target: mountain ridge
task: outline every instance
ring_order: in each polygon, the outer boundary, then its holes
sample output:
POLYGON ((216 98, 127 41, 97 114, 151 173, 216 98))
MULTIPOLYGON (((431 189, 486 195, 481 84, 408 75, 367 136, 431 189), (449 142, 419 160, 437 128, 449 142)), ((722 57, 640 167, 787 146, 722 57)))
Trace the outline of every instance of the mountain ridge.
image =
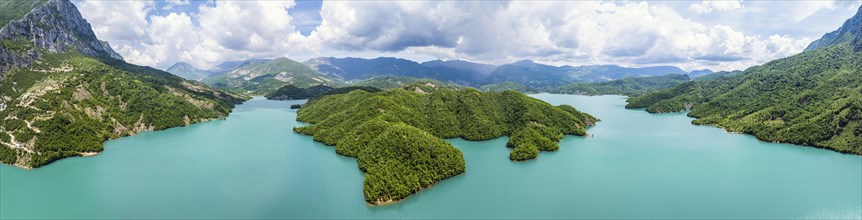
POLYGON ((14 67, 26 67, 46 53, 55 53, 71 51, 76 51, 87 56, 108 57, 122 61, 122 57, 111 48, 108 43, 97 39, 89 23, 82 16, 75 5, 67 0, 50 0, 33 9, 21 19, 11 21, 0 29, 0 40, 4 44, 0 49, 0 74, 14 67))

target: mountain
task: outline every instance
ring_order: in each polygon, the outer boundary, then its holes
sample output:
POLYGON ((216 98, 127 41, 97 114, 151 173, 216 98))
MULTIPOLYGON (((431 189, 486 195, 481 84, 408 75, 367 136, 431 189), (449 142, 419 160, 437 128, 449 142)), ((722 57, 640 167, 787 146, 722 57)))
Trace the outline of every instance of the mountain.
POLYGON ((445 73, 452 73, 448 75, 456 76, 454 82, 465 85, 476 85, 487 78, 491 72, 492 72, 498 67, 493 65, 485 64, 459 60, 449 60, 447 61, 436 60, 420 63, 423 65, 431 68, 438 72, 445 73))
POLYGON ((560 67, 535 63, 529 60, 523 60, 513 63, 499 66, 494 71, 490 73, 488 78, 483 84, 494 84, 508 82, 513 82, 524 85, 528 87, 540 90, 551 90, 557 87, 577 82, 598 82, 607 81, 631 77, 643 77, 658 76, 670 74, 686 74, 688 73, 676 67, 670 66, 658 66, 650 67, 630 68, 613 65, 560 66, 560 67))
MULTIPOLYGON (((235 105, 246 98, 215 90, 199 83, 188 81, 156 69, 124 63, 104 42, 97 39, 87 23, 69 0, 49 0, 40 4, 32 3, 33 9, 18 20, 12 19, 0 32, 4 45, 0 51, 0 57, 3 61, 5 79, 0 82, 0 128, 0 162, 26 168, 32 168, 42 166, 62 158, 95 154, 102 151, 104 141, 145 131, 159 130, 226 117, 235 105)), ((11 11, 10 7, 21 10, 16 4, 4 0, 0 6, 0 11, 11 11)))
POLYGON ((613 80, 631 77, 641 77, 658 76, 670 74, 686 74, 688 73, 677 67, 671 66, 656 66, 650 67, 630 68, 613 65, 589 65, 576 67, 568 66, 561 67, 566 72, 571 75, 579 81, 588 82, 596 82, 613 80))
POLYGON ((521 84, 531 88, 544 89, 548 89, 572 83, 578 80, 567 72, 564 68, 536 63, 530 60, 522 60, 517 62, 499 66, 494 71, 490 73, 488 79, 482 84, 492 84, 508 82, 513 82, 521 84))
POLYGON ((236 68, 230 71, 218 74, 203 80, 203 82, 218 88, 227 89, 234 92, 256 94, 267 94, 276 90, 285 85, 289 84, 299 87, 307 87, 322 84, 332 86, 339 84, 337 79, 319 72, 301 63, 283 57, 263 62, 247 62, 236 68))
POLYGON ((199 69, 187 63, 182 62, 178 62, 171 66, 165 71, 178 76, 179 76, 185 79, 190 80, 200 81, 215 74, 209 71, 199 69))
POLYGON ((351 85, 358 86, 365 86, 374 87, 382 89, 392 89, 399 88, 413 84, 418 83, 431 83, 446 87, 456 89, 465 88, 467 87, 454 83, 444 82, 437 80, 425 78, 418 78, 402 76, 386 76, 382 77, 376 77, 366 80, 354 83, 351 85))
POLYGON ((674 74, 669 75, 645 77, 629 77, 621 79, 604 82, 591 82, 577 83, 559 87, 552 91, 555 93, 589 95, 624 95, 631 96, 662 89, 666 89, 691 80, 688 75, 674 74))
POLYGON ((375 87, 365 86, 350 86, 334 88, 324 85, 313 86, 306 88, 299 88, 292 85, 285 85, 277 90, 266 95, 265 98, 272 100, 296 100, 309 99, 309 100, 321 97, 327 95, 332 95, 348 93, 355 90, 361 90, 373 93, 383 91, 380 89, 375 87))
POLYGON ((227 61, 213 67, 209 70, 208 69, 209 72, 218 73, 230 71, 235 69, 244 64, 249 63, 261 63, 270 61, 273 59, 249 59, 245 60, 227 61))
POLYGON ((714 71, 707 69, 704 69, 700 70, 694 70, 688 73, 688 76, 692 78, 696 78, 708 75, 714 73, 714 71))
POLYGON ((409 60, 399 58, 383 57, 371 59, 357 58, 343 58, 323 57, 309 60, 305 63, 311 67, 327 75, 340 78, 346 80, 367 79, 379 76, 406 76, 418 78, 431 78, 440 80, 442 76, 431 68, 409 60))
POLYGON ((422 65, 427 66, 433 68, 440 68, 445 67, 473 73, 481 75, 486 75, 494 71, 497 67, 493 65, 472 62, 459 60, 449 60, 445 61, 439 60, 434 60, 421 63, 422 65))
POLYGON ((26 67, 39 59, 46 53, 55 53, 69 51, 75 51, 86 56, 109 57, 116 59, 122 59, 106 42, 98 40, 90 26, 71 2, 67 1, 49 0, 51 1, 0 1, 0 10, 4 24, 0 32, 0 71, 0 81, 4 77, 3 73, 14 67, 26 67))
POLYGON ((666 90, 659 91, 628 99, 628 108, 645 108, 650 112, 672 112, 692 109, 687 115, 698 118, 692 123, 719 126, 731 131, 751 134, 764 141, 790 143, 817 147, 855 154, 862 154, 862 52, 859 41, 862 15, 862 9, 839 29, 812 43, 804 53, 772 61, 760 66, 750 68, 740 73, 712 80, 687 82, 666 90))
POLYGON ((293 128, 296 133, 313 136, 313 140, 335 147, 335 153, 357 158, 359 169, 365 173, 364 190, 365 201, 374 205, 397 201, 449 177, 462 174, 466 169, 462 152, 442 139, 459 137, 469 140, 487 140, 509 135, 507 146, 512 148, 508 156, 509 160, 518 161, 536 159, 541 151, 559 151, 558 142, 566 135, 586 135, 585 129, 596 122, 595 118, 568 105, 554 106, 540 100, 512 91, 493 93, 483 93, 474 89, 454 90, 434 85, 414 84, 406 87, 373 93, 358 91, 337 95, 328 95, 308 102, 297 113, 297 120, 311 125, 293 128))
POLYGON ((513 82, 505 82, 501 83, 483 85, 477 89, 484 92, 500 92, 510 90, 517 91, 523 93, 530 93, 537 92, 536 90, 521 84, 513 82))
POLYGON ((862 10, 858 10, 854 16, 846 21, 838 30, 828 33, 819 39, 811 43, 804 51, 808 51, 840 44, 851 44, 854 50, 858 51, 862 50, 862 10))

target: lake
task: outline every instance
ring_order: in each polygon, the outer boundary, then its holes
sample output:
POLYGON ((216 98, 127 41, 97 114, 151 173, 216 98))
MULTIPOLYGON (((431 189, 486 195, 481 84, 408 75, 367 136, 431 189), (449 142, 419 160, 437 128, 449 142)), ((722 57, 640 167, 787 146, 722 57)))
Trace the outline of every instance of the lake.
POLYGON ((31 171, 0 164, 0 218, 779 218, 862 218, 862 157, 802 146, 761 142, 748 135, 728 133, 719 128, 693 125, 685 114, 650 114, 640 110, 626 110, 624 96, 532 95, 553 104, 569 104, 603 120, 587 131, 592 137, 565 136, 558 152, 542 152, 536 160, 517 162, 509 161, 505 138, 476 142, 454 139, 448 140, 464 153, 467 169, 466 173, 443 181, 398 203, 378 207, 366 206, 362 195, 363 173, 358 169, 355 159, 337 155, 334 149, 292 132, 291 128, 302 124, 295 121, 296 112, 288 107, 301 101, 270 101, 257 98, 237 107, 227 119, 136 135, 106 142, 105 151, 97 156, 65 159, 31 171))

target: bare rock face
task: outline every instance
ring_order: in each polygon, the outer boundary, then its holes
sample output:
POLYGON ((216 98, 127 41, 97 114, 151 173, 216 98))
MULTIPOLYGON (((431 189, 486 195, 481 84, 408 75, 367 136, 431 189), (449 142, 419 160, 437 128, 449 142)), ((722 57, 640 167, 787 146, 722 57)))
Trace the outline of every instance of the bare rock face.
POLYGON ((27 67, 36 60, 44 53, 52 53, 74 51, 89 56, 122 59, 120 55, 111 49, 107 42, 98 40, 91 28, 90 24, 82 17, 75 5, 68 0, 51 0, 41 5, 36 7, 22 19, 11 22, 0 30, 0 41, 11 42, 20 47, 0 47, 0 80, 4 79, 2 74, 14 67, 27 67))

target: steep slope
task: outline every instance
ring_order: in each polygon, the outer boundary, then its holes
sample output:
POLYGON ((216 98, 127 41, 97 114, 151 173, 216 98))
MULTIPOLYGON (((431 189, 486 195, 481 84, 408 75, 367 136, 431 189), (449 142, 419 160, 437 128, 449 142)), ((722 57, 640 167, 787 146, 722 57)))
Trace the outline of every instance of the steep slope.
POLYGON ((298 111, 297 120, 314 125, 293 128, 296 132, 313 136, 314 140, 336 147, 336 153, 357 158, 360 169, 365 172, 364 192, 366 201, 372 204, 381 204, 402 199, 441 180, 464 172, 465 166, 462 152, 441 139, 459 137, 470 140, 486 140, 509 135, 508 147, 512 147, 509 158, 516 161, 535 159, 540 151, 554 151, 559 149, 558 141, 565 135, 585 135, 586 127, 594 124, 596 119, 567 105, 553 106, 540 100, 512 91, 497 93, 482 93, 474 89, 454 90, 432 85, 417 84, 397 89, 374 93, 355 91, 345 94, 324 96, 310 102, 298 111))
MULTIPOLYGON (((61 158, 94 154, 102 151, 102 141, 134 134, 143 131, 158 130, 226 117, 235 103, 242 101, 240 97, 220 92, 200 84, 188 81, 159 70, 128 64, 118 59, 105 43, 96 39, 89 25, 80 15, 74 5, 67 0, 51 0, 35 7, 20 20, 11 22, 0 31, 5 44, 0 51, 3 59, 13 61, 2 65, 10 68, 3 72, 5 79, 0 82, 0 162, 27 168, 39 167, 61 158), (5 43, 12 38, 17 44, 27 46, 19 50, 5 43)), ((4 12, 8 5, 5 1, 0 7, 4 12)))
POLYGON ((856 14, 845 22, 838 30, 825 34, 823 37, 811 43, 804 51, 809 51, 825 47, 841 44, 849 44, 857 51, 862 50, 862 10, 858 10, 856 14))
POLYGON ((215 74, 215 73, 208 71, 199 69, 187 63, 182 62, 178 62, 173 65, 166 70, 165 71, 188 80, 200 81, 209 77, 215 74))
POLYGON ((637 77, 631 77, 604 82, 578 83, 562 86, 553 90, 554 93, 590 95, 639 95, 644 93, 662 89, 666 89, 688 81, 691 79, 686 75, 669 74, 669 75, 658 76, 635 78, 637 77))
POLYGON ((67 0, 51 0, 46 2, 36 1, 1 1, 0 6, 0 11, 5 11, 15 12, 8 15, 4 15, 4 19, 9 19, 8 23, 0 30, 0 41, 2 45, 0 49, 0 80, 2 80, 4 73, 14 67, 26 67, 40 58, 44 54, 71 51, 75 51, 87 56, 110 57, 117 59, 123 59, 110 48, 106 42, 97 39, 90 26, 72 3, 67 0), (20 13, 26 11, 30 7, 35 7, 18 20, 20 13))
POLYGON ((0 27, 5 26, 10 22, 22 19, 28 13, 34 8, 36 8, 47 2, 47 0, 32 0, 30 1, 0 1, 0 27))
POLYGON ((3 163, 12 164, 23 167, 38 167, 65 157, 93 154, 102 151, 102 141, 135 134, 142 131, 158 130, 226 117, 235 103, 242 101, 236 97, 213 90, 201 84, 187 81, 158 70, 126 64, 116 60, 101 60, 71 52, 67 53, 48 53, 38 60, 41 64, 36 64, 26 69, 16 69, 7 73, 7 79, 0 84, 0 95, 2 99, 0 106, 0 154, 3 163))
POLYGON ((857 42, 862 14, 858 13, 837 31, 828 34, 821 39, 812 43, 810 50, 794 56, 773 61, 761 66, 753 67, 738 74, 712 80, 684 83, 670 89, 630 98, 628 108, 645 108, 650 112, 671 112, 691 109, 689 115, 697 118, 693 123, 719 126, 734 132, 742 132, 755 135, 758 139, 775 142, 784 142, 818 147, 862 155, 862 53, 857 42))
POLYGON ((217 88, 227 89, 231 91, 247 94, 268 94, 288 84, 300 87, 305 87, 322 84, 333 86, 339 84, 337 80, 329 76, 320 73, 301 63, 285 58, 279 58, 264 62, 247 62, 233 70, 210 77, 202 81, 217 88))

